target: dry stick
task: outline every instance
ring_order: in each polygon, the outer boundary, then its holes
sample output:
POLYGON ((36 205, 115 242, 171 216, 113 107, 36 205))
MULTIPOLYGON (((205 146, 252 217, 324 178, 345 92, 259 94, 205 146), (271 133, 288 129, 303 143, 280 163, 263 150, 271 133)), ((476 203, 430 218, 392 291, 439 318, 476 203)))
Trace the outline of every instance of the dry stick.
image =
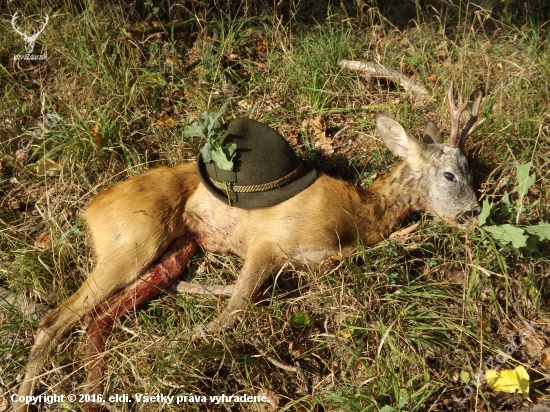
MULTIPOLYGON (((263 354, 262 356, 269 362, 275 366, 288 372, 297 373, 301 372, 301 368, 287 364, 287 363, 280 361, 268 355, 263 354)), ((257 337, 253 337, 252 342, 253 346, 261 353, 265 352, 265 348, 261 341, 257 337)))
POLYGON ((380 77, 389 79, 398 83, 406 92, 410 93, 414 104, 423 105, 427 99, 428 93, 426 89, 408 76, 396 70, 384 66, 378 63, 357 61, 341 60, 339 66, 348 70, 357 72, 370 77, 380 77))
POLYGON ((415 224, 392 233, 389 237, 391 239, 398 237, 403 237, 413 232, 419 225, 419 223, 415 223, 415 224))
POLYGON ((235 286, 234 284, 228 285, 206 285, 189 282, 181 281, 176 281, 166 289, 174 293, 185 294, 195 294, 218 295, 227 295, 232 296, 235 286))

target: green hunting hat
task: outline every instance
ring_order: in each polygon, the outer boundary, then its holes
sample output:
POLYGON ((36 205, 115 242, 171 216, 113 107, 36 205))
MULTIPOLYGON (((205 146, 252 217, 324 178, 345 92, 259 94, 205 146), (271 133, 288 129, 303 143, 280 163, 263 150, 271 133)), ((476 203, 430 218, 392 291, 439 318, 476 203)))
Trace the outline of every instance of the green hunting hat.
POLYGON ((254 120, 245 118, 240 118, 232 121, 229 125, 227 130, 220 140, 222 146, 232 143, 236 143, 233 171, 220 170, 213 161, 205 163, 200 153, 198 159, 198 173, 202 182, 213 195, 225 203, 242 208, 254 208, 270 206, 287 200, 311 185, 317 177, 317 171, 306 162, 298 158, 294 151, 282 136, 270 127, 254 120))

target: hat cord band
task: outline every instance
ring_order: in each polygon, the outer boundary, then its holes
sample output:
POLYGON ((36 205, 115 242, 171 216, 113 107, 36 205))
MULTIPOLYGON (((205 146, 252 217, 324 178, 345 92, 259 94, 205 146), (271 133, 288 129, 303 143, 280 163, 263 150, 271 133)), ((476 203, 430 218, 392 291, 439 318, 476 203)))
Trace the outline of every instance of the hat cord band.
MULTIPOLYGON (((260 192, 270 190, 278 187, 284 185, 289 182, 300 173, 303 167, 302 162, 300 162, 297 168, 290 173, 274 181, 263 184, 253 185, 232 185, 231 190, 236 193, 249 193, 260 192)), ((226 190, 226 184, 215 180, 210 177, 209 179, 213 185, 217 188, 221 190, 226 190)))

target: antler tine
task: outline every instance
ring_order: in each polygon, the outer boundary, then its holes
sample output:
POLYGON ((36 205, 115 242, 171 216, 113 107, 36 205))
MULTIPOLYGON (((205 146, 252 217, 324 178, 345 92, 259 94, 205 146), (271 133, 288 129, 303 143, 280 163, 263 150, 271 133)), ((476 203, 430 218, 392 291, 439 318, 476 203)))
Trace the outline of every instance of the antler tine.
POLYGON ((459 124, 460 118, 467 106, 467 101, 462 107, 458 108, 455 105, 453 96, 454 82, 455 81, 451 80, 450 86, 448 91, 446 95, 450 113, 451 121, 451 133, 446 145, 453 147, 458 147, 458 140, 459 124))
POLYGON ((482 95, 481 90, 478 94, 478 96, 473 104, 470 118, 467 124, 462 131, 459 143, 459 147, 463 148, 467 139, 486 119, 484 118, 478 119, 480 105, 482 100, 482 95))
POLYGON ((13 16, 11 21, 12 27, 16 33, 17 33, 22 36, 26 36, 26 33, 22 33, 21 30, 20 32, 16 25, 16 21, 19 13, 17 10, 13 16))

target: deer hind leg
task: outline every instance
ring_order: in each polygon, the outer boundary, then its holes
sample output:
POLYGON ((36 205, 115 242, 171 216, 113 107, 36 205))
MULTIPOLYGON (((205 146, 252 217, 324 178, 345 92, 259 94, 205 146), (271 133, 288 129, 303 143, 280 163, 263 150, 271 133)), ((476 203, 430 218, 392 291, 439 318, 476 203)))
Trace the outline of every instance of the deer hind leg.
MULTIPOLYGON (((107 300, 96 306, 85 318, 87 341, 86 345, 87 363, 87 393, 91 395, 103 393, 103 383, 101 379, 104 375, 103 353, 105 349, 105 340, 111 332, 115 320, 122 317, 135 308, 155 297, 181 274, 194 254, 196 247, 196 241, 190 236, 183 236, 174 240, 163 254, 139 280, 113 295, 107 300)), ((86 410, 93 411, 98 409, 98 404, 87 404, 86 410)))
MULTIPOLYGON (((195 172, 196 166, 191 163, 176 167, 155 169, 122 182, 104 191, 95 198, 82 215, 90 230, 97 258, 97 264, 87 279, 75 294, 41 321, 30 354, 24 379, 18 390, 18 398, 31 395, 39 374, 46 361, 48 353, 60 339, 64 333, 95 307, 119 291, 133 284, 166 249, 173 240, 186 233, 182 215, 188 198, 198 188, 199 180, 195 172)), ((19 412, 27 409, 26 405, 15 402, 15 410, 19 412)))
MULTIPOLYGON (((163 244, 169 242, 168 234, 163 242, 159 241, 144 242, 132 237, 123 242, 114 240, 109 242, 105 242, 98 247, 98 263, 81 287, 64 303, 42 319, 35 337, 35 342, 30 352, 26 368, 26 373, 18 391, 18 398, 32 395, 38 377, 46 361, 49 352, 64 334, 85 315, 102 302, 109 298, 115 293, 133 284, 138 278, 162 252, 169 245, 163 244)), ((27 409, 25 404, 14 402, 15 410, 19 412, 27 409)), ((142 226, 143 239, 150 239, 146 224, 142 226)))
MULTIPOLYGON (((32 395, 40 373, 47 359, 48 354, 66 332, 84 315, 100 302, 111 295, 119 289, 119 283, 107 282, 100 281, 105 271, 112 275, 112 271, 105 267, 98 265, 78 290, 65 302, 42 319, 35 337, 35 341, 29 355, 24 378, 19 388, 17 398, 32 395)), ((28 410, 25 403, 14 402, 14 409, 18 412, 28 410)), ((114 270, 119 269, 121 274, 125 268, 115 266, 114 270)), ((125 273, 126 277, 134 278, 133 273, 125 273)), ((134 273, 134 268, 130 269, 134 273)))
MULTIPOLYGON (((140 266, 136 267, 133 261, 121 261, 115 265, 98 264, 83 284, 68 300, 42 319, 35 337, 35 341, 29 355, 24 378, 19 388, 17 398, 32 395, 40 373, 46 362, 50 351, 70 328, 76 324, 82 317, 100 303, 122 288, 132 283, 143 270, 140 266)), ((27 410, 26 404, 15 401, 14 406, 15 411, 19 412, 27 410)))

